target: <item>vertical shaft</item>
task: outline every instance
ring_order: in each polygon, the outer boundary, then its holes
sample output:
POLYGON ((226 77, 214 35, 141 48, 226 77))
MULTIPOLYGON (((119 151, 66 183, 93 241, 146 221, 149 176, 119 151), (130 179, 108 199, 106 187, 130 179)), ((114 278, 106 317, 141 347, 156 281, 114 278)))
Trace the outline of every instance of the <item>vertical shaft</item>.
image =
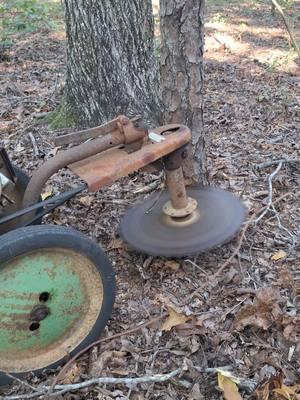
POLYGON ((176 209, 181 209, 187 207, 188 203, 186 191, 185 187, 185 183, 183 174, 182 167, 172 170, 166 170, 166 179, 167 185, 170 195, 172 206, 176 209))

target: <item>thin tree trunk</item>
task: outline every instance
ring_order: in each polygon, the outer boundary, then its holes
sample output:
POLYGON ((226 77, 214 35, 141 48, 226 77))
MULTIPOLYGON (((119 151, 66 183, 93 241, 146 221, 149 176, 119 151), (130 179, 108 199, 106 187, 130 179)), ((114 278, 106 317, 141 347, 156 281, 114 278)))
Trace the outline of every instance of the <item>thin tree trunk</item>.
POLYGON ((64 0, 67 38, 67 74, 63 105, 63 109, 75 124, 94 126, 111 119, 120 114, 131 116, 142 114, 147 122, 156 125, 160 119, 159 90, 158 86, 159 78, 158 70, 154 54, 153 33, 153 22, 151 0, 124 0, 120 1, 102 0, 64 0))
POLYGON ((277 10, 282 18, 288 33, 290 37, 290 41, 292 45, 297 53, 299 60, 300 58, 300 50, 296 40, 293 34, 292 30, 289 25, 288 21, 281 7, 276 0, 271 0, 272 4, 272 5, 274 8, 274 15, 275 13, 275 7, 277 10))
POLYGON ((191 127, 193 136, 190 150, 192 155, 185 167, 185 174, 199 182, 206 183, 205 164, 206 166, 204 150, 205 144, 203 130, 203 97, 202 92, 203 76, 204 8, 205 0, 160 0, 161 44, 161 75, 162 99, 165 105, 164 123, 181 123, 191 127))

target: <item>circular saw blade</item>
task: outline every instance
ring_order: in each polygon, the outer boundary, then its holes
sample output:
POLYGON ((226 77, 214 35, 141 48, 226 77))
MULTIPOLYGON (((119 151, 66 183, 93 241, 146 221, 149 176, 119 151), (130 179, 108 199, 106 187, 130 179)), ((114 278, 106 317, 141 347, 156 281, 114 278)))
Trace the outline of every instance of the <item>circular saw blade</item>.
POLYGON ((223 190, 209 187, 203 188, 198 188, 193 187, 187 189, 188 196, 197 200, 198 204, 198 209, 189 222, 173 223, 173 220, 166 216, 162 210, 164 205, 169 199, 169 195, 168 191, 164 191, 157 200, 157 194, 147 199, 144 203, 136 205, 128 210, 121 221, 121 235, 132 247, 141 252, 155 256, 178 257, 197 254, 222 244, 232 238, 238 231, 244 219, 245 213, 245 209, 242 202, 232 194, 223 190))

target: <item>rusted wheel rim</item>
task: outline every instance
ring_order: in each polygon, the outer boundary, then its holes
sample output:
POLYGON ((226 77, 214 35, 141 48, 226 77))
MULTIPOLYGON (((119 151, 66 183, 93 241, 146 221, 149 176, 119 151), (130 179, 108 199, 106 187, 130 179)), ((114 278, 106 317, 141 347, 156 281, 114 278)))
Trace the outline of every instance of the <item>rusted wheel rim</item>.
POLYGON ((92 329, 99 315, 103 302, 103 285, 101 277, 96 267, 91 260, 79 253, 70 249, 54 248, 46 248, 33 251, 14 258, 0 266, 0 294, 1 298, 0 311, 1 322, 0 329, 0 370, 15 373, 30 371, 44 368, 65 357, 85 339, 92 329))

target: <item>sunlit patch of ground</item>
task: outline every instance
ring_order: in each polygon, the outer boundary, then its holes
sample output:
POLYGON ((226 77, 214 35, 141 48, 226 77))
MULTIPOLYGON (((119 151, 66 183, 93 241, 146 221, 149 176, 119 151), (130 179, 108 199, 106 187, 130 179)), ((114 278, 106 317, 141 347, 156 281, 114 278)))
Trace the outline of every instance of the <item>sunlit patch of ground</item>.
MULTIPOLYGON (((215 1, 208 1, 208 8, 207 21, 205 25, 206 29, 206 57, 212 60, 218 61, 249 60, 262 64, 270 71, 274 70, 296 74, 299 72, 299 62, 296 51, 290 46, 288 33, 281 18, 278 14, 273 15, 270 8, 253 2, 228 9, 221 6, 218 8, 215 1)), ((296 40, 300 41, 299 22, 299 18, 289 18, 296 40)), ((297 16, 300 10, 300 2, 295 2, 294 8, 287 9, 288 15, 297 16)))
POLYGON ((64 40, 66 39, 66 35, 65 30, 58 30, 56 31, 55 31, 51 33, 50 32, 49 38, 52 39, 60 40, 64 40))

